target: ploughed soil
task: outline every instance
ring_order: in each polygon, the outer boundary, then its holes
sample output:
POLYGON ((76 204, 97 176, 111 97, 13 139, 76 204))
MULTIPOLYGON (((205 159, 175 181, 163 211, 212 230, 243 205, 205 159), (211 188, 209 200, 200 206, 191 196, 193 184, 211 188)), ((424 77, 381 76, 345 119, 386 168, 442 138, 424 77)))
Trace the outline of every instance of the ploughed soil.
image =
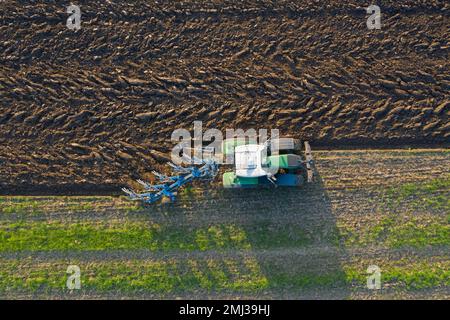
POLYGON ((80 191, 95 192, 117 190, 117 186, 156 168, 168 159, 167 155, 173 145, 171 134, 177 128, 192 130, 194 120, 203 121, 203 128, 216 128, 224 132, 226 128, 279 129, 281 134, 310 140, 313 147, 446 145, 449 141, 450 71, 449 57, 450 23, 450 7, 447 1, 379 1, 382 15, 382 30, 367 30, 367 1, 241 1, 76 1, 81 8, 81 30, 75 31, 66 27, 68 1, 23 1, 3 0, 0 7, 0 193, 80 191))

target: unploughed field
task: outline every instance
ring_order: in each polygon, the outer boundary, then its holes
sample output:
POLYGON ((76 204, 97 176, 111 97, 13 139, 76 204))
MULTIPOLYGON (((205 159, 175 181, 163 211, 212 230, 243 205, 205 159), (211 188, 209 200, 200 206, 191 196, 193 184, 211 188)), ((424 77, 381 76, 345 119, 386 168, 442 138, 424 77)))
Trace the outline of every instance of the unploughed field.
POLYGON ((0 196, 0 298, 183 298, 319 298, 342 299, 424 298, 450 299, 450 229, 449 176, 450 158, 449 149, 405 150, 325 151, 315 152, 318 177, 313 184, 297 189, 223 190, 218 185, 208 186, 199 185, 182 191, 177 202, 143 207, 120 196, 0 196), (381 268, 382 290, 367 290, 366 285, 366 270, 371 264, 381 268), (66 290, 66 270, 69 265, 78 265, 81 270, 81 290, 66 290))

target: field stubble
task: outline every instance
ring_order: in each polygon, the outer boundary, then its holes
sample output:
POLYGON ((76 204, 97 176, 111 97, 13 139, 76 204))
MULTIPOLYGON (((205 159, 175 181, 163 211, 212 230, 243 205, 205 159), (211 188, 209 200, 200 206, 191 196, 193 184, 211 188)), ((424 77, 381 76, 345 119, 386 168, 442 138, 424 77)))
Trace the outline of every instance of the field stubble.
POLYGON ((397 298, 426 297, 449 298, 450 275, 449 242, 450 238, 449 179, 447 169, 450 163, 448 150, 356 150, 352 151, 323 151, 315 153, 318 175, 316 183, 297 189, 272 189, 231 191, 215 186, 208 188, 198 185, 188 192, 182 192, 177 203, 142 207, 119 197, 0 197, 0 292, 3 297, 102 298, 246 297, 265 298, 397 298), (82 290, 70 293, 65 289, 66 269, 69 264, 79 265, 82 271, 82 290), (383 289, 375 292, 365 288, 368 265, 377 265, 381 268, 383 289))

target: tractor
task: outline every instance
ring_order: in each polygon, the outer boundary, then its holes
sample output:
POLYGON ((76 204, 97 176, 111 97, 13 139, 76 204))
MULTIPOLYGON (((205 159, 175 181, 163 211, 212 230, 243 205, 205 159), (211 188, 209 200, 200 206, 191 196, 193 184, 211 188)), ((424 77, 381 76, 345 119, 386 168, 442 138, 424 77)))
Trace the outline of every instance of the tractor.
POLYGON ((313 175, 312 167, 313 163, 310 146, 308 142, 304 143, 305 155, 301 154, 302 145, 299 140, 290 138, 282 138, 270 140, 264 144, 249 143, 249 141, 243 138, 227 139, 223 143, 222 149, 224 157, 231 158, 235 165, 234 170, 223 174, 223 187, 228 188, 237 188, 254 187, 262 185, 289 186, 295 187, 303 185, 306 181, 311 182, 313 175))
MULTIPOLYGON (((234 171, 224 172, 222 180, 223 188, 247 188, 265 186, 297 187, 313 180, 313 168, 314 164, 309 143, 304 141, 304 153, 302 153, 302 145, 299 140, 290 138, 281 138, 269 140, 262 144, 255 143, 246 138, 237 137, 224 140, 221 147, 223 155, 226 159, 226 163, 234 163, 234 171)), ((136 180, 144 188, 143 192, 139 193, 127 188, 121 188, 132 200, 139 200, 145 203, 154 203, 164 198, 175 202, 178 189, 195 180, 213 180, 219 171, 219 164, 213 156, 200 159, 193 157, 186 157, 190 162, 194 161, 201 165, 185 167, 169 162, 168 164, 176 174, 169 176, 154 171, 152 172, 160 182, 156 184, 151 184, 140 180, 136 180)))

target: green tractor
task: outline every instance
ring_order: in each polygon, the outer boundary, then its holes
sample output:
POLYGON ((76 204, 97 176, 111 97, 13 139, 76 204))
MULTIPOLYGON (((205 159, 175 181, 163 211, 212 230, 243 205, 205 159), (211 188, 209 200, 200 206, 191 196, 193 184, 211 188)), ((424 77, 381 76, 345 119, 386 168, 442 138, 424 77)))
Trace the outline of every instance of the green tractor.
POLYGON ((224 140, 222 146, 222 153, 228 159, 227 162, 235 165, 234 171, 226 172, 223 175, 223 186, 226 188, 241 188, 256 187, 265 185, 288 186, 296 187, 313 181, 313 169, 314 163, 312 158, 310 146, 308 142, 301 143, 299 140, 290 138, 281 138, 270 140, 264 144, 257 144, 250 142, 244 138, 233 138, 224 140))
MULTIPOLYGON (((236 138, 223 141, 222 148, 222 156, 226 156, 226 163, 234 163, 235 171, 223 173, 223 187, 228 188, 243 188, 267 185, 299 187, 306 182, 313 182, 313 161, 308 141, 304 143, 304 154, 301 150, 302 144, 297 140, 289 138, 272 139, 263 144, 258 144, 249 141, 244 138, 236 138)), ((218 174, 219 164, 214 158, 197 159, 188 157, 189 161, 196 160, 202 165, 185 167, 169 162, 169 166, 175 171, 177 175, 169 176, 153 171, 159 183, 153 184, 140 180, 136 181, 144 187, 144 192, 136 192, 128 188, 121 188, 132 200, 137 200, 148 204, 157 202, 164 198, 175 201, 178 189, 197 179, 206 180, 212 180, 218 174)), ((210 150, 202 147, 203 151, 210 150)))

